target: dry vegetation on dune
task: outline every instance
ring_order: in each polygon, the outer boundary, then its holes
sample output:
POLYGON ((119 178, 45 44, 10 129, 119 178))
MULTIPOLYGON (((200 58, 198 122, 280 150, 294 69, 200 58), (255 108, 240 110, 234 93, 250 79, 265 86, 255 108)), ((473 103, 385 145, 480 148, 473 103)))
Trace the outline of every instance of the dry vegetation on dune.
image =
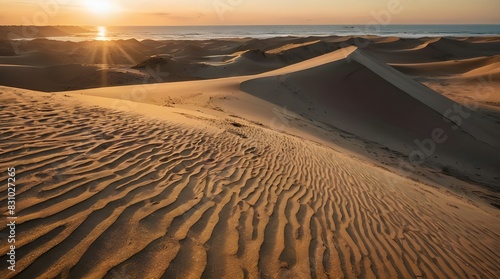
MULTIPOLYGON (((352 37, 288 38, 193 41, 123 41, 68 43, 40 39, 20 42, 13 54, 7 43, 0 42, 0 84, 53 92, 49 93, 0 86, 0 169, 15 167, 18 184, 16 195, 16 274, 0 269, 0 278, 497 278, 500 270, 500 128, 500 102, 498 74, 499 38, 432 38, 410 39, 369 37, 361 39, 352 37)), ((6 262, 9 247, 1 245, 0 261, 6 262)), ((8 228, 1 223, 0 235, 9 234, 8 228)), ((0 204, 7 204, 6 196, 1 196, 0 204)))

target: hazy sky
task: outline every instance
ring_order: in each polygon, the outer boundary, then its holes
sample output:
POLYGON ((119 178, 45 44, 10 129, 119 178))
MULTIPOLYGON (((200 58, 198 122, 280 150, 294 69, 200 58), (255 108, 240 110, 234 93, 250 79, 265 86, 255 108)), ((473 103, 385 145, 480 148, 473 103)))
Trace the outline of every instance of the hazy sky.
POLYGON ((366 24, 379 22, 383 24, 421 24, 500 23, 500 0, 341 0, 200 0, 62 0, 0 0, 0 24, 73 25, 220 25, 243 24, 366 24))

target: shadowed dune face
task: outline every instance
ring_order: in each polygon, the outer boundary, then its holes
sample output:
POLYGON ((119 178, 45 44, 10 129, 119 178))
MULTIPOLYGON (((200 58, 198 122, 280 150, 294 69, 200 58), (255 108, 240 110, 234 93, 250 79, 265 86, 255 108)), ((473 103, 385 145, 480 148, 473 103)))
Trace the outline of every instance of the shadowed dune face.
MULTIPOLYGON (((403 153, 408 153, 407 144, 413 145, 416 139, 423 142, 430 137, 435 129, 440 129, 446 138, 445 143, 434 148, 433 156, 425 159, 429 162, 434 162, 440 167, 452 165, 452 169, 459 169, 463 174, 472 177, 478 168, 491 186, 498 190, 496 178, 500 161, 500 150, 489 143, 500 143, 500 136, 496 132, 493 139, 483 141, 481 134, 469 134, 463 127, 458 129, 443 114, 436 111, 433 107, 449 106, 451 112, 456 104, 451 101, 448 105, 419 100, 403 90, 406 77, 400 78, 394 84, 382 77, 382 72, 388 72, 389 66, 381 67, 377 73, 359 62, 354 56, 359 50, 343 59, 308 69, 280 75, 253 79, 242 83, 241 89, 246 92, 308 118, 332 127, 336 127, 365 139, 376 142, 403 153), (474 162, 474 167, 467 169, 470 162, 474 162)), ((438 93, 430 91, 429 93, 438 97, 438 93)), ((473 121, 471 116, 463 122, 473 121)))
POLYGON ((0 56, 12 56, 16 54, 11 42, 7 40, 0 40, 0 56))
MULTIPOLYGON (((240 119, 182 118, 166 107, 163 116, 176 121, 161 121, 134 114, 82 104, 70 97, 43 95, 3 88, 0 92, 2 119, 9 119, 2 127, 0 149, 9 151, 0 158, 2 169, 15 159, 18 178, 24 185, 18 193, 18 267, 20 277, 77 277, 107 278, 140 277, 144 278, 255 277, 265 278, 358 277, 475 277, 493 278, 498 270, 498 225, 493 216, 468 203, 422 184, 408 180, 322 146, 263 128, 240 119), (27 117, 11 113, 22 109, 27 117), (210 131, 202 126, 214 127, 210 131)), ((0 260, 6 260, 6 251, 2 246, 0 260)), ((5 270, 0 270, 1 277, 9 278, 5 270)))

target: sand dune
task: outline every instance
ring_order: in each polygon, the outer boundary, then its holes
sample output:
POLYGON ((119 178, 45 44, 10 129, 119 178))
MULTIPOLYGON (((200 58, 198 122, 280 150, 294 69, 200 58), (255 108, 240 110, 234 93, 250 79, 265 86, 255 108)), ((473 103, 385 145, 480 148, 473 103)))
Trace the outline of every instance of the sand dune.
MULTIPOLYGON (((289 37, 260 40, 247 39, 196 41, 132 41, 61 44, 59 60, 51 64, 51 50, 60 43, 46 40, 23 43, 24 50, 13 57, 0 56, 0 84, 62 92, 51 94, 1 86, 0 168, 17 167, 16 278, 494 278, 498 276, 500 249, 500 188, 500 114, 494 114, 498 93, 490 94, 474 112, 458 105, 472 96, 468 90, 481 84, 483 75, 496 77, 499 51, 494 48, 497 38, 413 39, 365 37, 370 43, 365 47, 356 47, 356 37, 302 38, 289 37), (448 139, 412 168, 400 167, 419 146, 415 141, 430 139, 435 128, 441 128, 448 139), (154 81, 148 71, 154 69, 166 75, 154 81), (120 84, 134 85, 67 91, 73 89, 120 84), (462 108, 460 122, 447 111, 462 108), (37 55, 48 58, 35 64, 37 55), (433 90, 418 82, 425 81, 433 90), (459 53, 465 47, 469 53, 459 53)), ((7 261, 7 246, 0 246, 0 261, 7 261)), ((14 278, 14 274, 3 268, 0 278, 14 278)), ((8 233, 5 224, 0 224, 0 235, 8 233)), ((496 81, 491 81, 488 88, 500 88, 496 81)))
MULTIPOLYGON (((153 49, 134 39, 127 40, 105 41, 86 41, 77 43, 71 42, 66 42, 44 39, 36 39, 29 41, 20 41, 14 43, 19 55, 35 53, 40 53, 40 55, 49 55, 59 57, 51 61, 46 61, 51 63, 43 66, 55 65, 53 63, 62 64, 67 63, 94 64, 107 64, 114 65, 118 64, 131 65, 138 63, 154 53, 153 49)), ((16 61, 15 57, 11 57, 9 61, 16 61)), ((20 56, 20 64, 24 61, 20 56)), ((35 58, 31 61, 39 63, 35 58)), ((0 61, 3 63, 3 57, 0 57, 0 61)))
POLYGON ((16 54, 10 41, 6 40, 0 40, 0 56, 12 56, 16 54))
MULTIPOLYGON (((236 40, 226 41, 222 40, 202 41, 170 41, 158 42, 150 41, 140 42, 134 39, 128 40, 106 41, 64 42, 45 39, 36 39, 29 41, 4 42, 5 54, 0 53, 0 65, 9 65, 8 71, 0 69, 0 74, 3 78, 0 84, 50 92, 65 90, 82 89, 105 86, 159 82, 207 79, 260 73, 275 69, 329 52, 324 43, 315 41, 313 45, 300 50, 296 50, 291 53, 282 53, 274 55, 266 55, 264 51, 254 48, 259 40, 236 40), (53 79, 47 79, 47 72, 54 68, 63 68, 71 72, 53 79), (22 75, 33 77, 34 82, 18 81, 22 75), (26 65, 31 66, 46 67, 38 70, 33 68, 27 70, 26 65), (143 73, 139 79, 134 69, 138 69, 143 73), (14 45, 17 55, 12 55, 12 49, 14 45), (86 78, 73 79, 72 76, 81 76, 86 78), (119 67, 119 71, 108 70, 119 67), (91 68, 95 69, 93 73, 88 73, 91 68), (77 64, 84 65, 79 68, 74 66, 77 64), (104 81, 100 81, 97 76, 101 76, 104 81), (13 65, 21 66, 14 70, 13 65), (108 69, 104 71, 97 71, 103 68, 108 69), (14 73, 18 78, 12 79, 14 73), (149 76, 144 80, 143 75, 149 76), (165 61, 158 61, 159 57, 165 61), (161 74, 161 80, 157 77, 161 74)), ((285 38, 275 41, 269 39, 269 44, 262 42, 258 45, 264 49, 264 45, 270 47, 280 47, 298 39, 285 38)), ((298 40, 302 41, 313 40, 310 38, 298 40)))
POLYGON ((143 83, 150 78, 139 72, 121 68, 111 68, 88 65, 74 64, 68 64, 44 67, 23 66, 11 65, 0 65, 0 84, 16 87, 50 92, 72 90, 84 88, 93 88, 112 85, 126 85, 143 83))
MULTIPOLYGON (((312 37, 302 38, 290 37, 263 39, 233 39, 198 41, 159 41, 145 40, 141 42, 133 39, 129 40, 73 42, 65 42, 43 39, 37 39, 29 41, 3 42, 0 48, 0 64, 47 67, 79 64, 97 67, 115 68, 119 67, 122 74, 132 73, 128 76, 117 78, 115 71, 99 72, 107 76, 105 86, 112 86, 144 82, 138 80, 134 71, 126 71, 136 68, 149 77, 145 82, 165 82, 221 78, 262 73, 307 60, 350 45, 360 47, 365 52, 407 74, 418 77, 426 77, 447 76, 467 73, 483 66, 494 64, 500 52, 498 47, 499 41, 493 38, 487 39, 461 38, 427 38, 417 39, 383 38, 372 36, 359 37, 312 37), (162 63, 157 70, 157 57, 167 57, 173 63, 162 63), (155 76, 157 71, 165 73, 160 80, 155 76), (17 55, 11 55, 14 50, 17 55)), ((86 84, 67 79, 61 80, 62 86, 55 85, 50 88, 43 85, 38 88, 31 86, 23 88, 47 91, 53 91, 92 88, 103 84, 86 84), (69 82, 73 86, 65 86, 69 82)), ((37 80, 44 79, 43 73, 33 72, 28 73, 37 80)), ((457 78, 477 77, 474 73, 457 78)), ((79 74, 76 67, 69 66, 75 71, 75 75, 79 74)), ((13 83, 3 83, 4 85, 21 86, 13 83)), ((82 74, 85 75, 86 67, 82 67, 82 74)), ((21 67, 16 71, 22 71, 26 67, 21 67)))
MULTIPOLYGON (((3 126, 1 148, 10 152, 0 162, 3 167, 13 160, 17 161, 19 178, 26 185, 19 194, 18 237, 19 277, 36 277, 79 276, 116 278, 131 277, 244 277, 254 278, 365 277, 494 277, 498 268, 498 225, 497 218, 465 201, 428 186, 403 178, 322 146, 269 130, 240 119, 230 118, 185 118, 164 107, 162 114, 168 121, 83 104, 70 97, 38 94, 3 88, 1 96, 9 122, 3 126), (21 108, 31 116, 27 119, 9 112, 21 108), (387 175, 395 181, 394 185, 385 183, 387 175)), ((10 279, 10 274, 2 270, 2 277, 10 279)), ((103 100, 98 98, 92 102, 99 104, 103 100)))
POLYGON ((26 39, 31 38, 50 37, 69 36, 84 33, 89 33, 89 30, 78 26, 32 26, 20 25, 15 26, 13 25, 11 26, 1 26, 0 31, 0 39, 26 39))
POLYGON ((372 51, 374 55, 381 59, 387 63, 410 63, 435 62, 453 60, 460 60, 478 57, 495 55, 498 54, 498 42, 470 42, 465 40, 446 38, 426 38, 410 40, 403 45, 398 41, 391 43, 383 43, 385 44, 376 43, 368 45, 367 49, 372 51), (419 42, 421 44, 414 45, 419 42))
MULTIPOLYGON (((432 156, 426 156, 425 161, 438 170, 446 169, 469 179, 489 185, 496 185, 498 173, 500 136, 496 126, 488 120, 482 119, 482 115, 467 111, 469 117, 460 120, 460 128, 456 129, 448 118, 456 114, 446 113, 457 104, 445 97, 368 56, 362 51, 350 47, 285 67, 257 75, 193 82, 183 82, 146 86, 142 85, 127 87, 117 90, 103 88, 74 92, 74 94, 101 96, 119 99, 134 99, 129 92, 145 91, 137 101, 158 105, 169 105, 202 106, 220 109, 257 122, 265 123, 276 117, 276 111, 284 108, 294 116, 280 116, 307 120, 316 130, 318 125, 323 129, 340 129, 361 138, 376 142, 400 154, 410 154, 415 148, 415 138, 422 141, 430 137, 434 129, 441 128, 450 139, 438 147, 432 156), (370 81, 365 83, 358 83, 359 79, 370 81)), ((311 133, 309 127, 305 130, 298 125, 286 131, 308 138, 311 133)), ((313 139, 326 140, 320 135, 314 135, 313 139)))
MULTIPOLYGON (((500 164, 500 135, 493 125, 473 113, 461 123, 460 129, 455 130, 454 125, 442 119, 448 117, 446 111, 454 107, 454 103, 448 99, 369 57, 357 49, 343 59, 305 70, 250 80, 242 84, 242 90, 279 105, 297 113, 325 124, 337 127, 366 139, 378 142, 403 153, 410 153, 404 146, 413 139, 427 139, 435 128, 441 128, 449 137, 446 143, 435 151, 438 159, 428 158, 429 161, 437 161, 441 166, 458 165, 461 173, 471 175, 475 168, 480 168, 490 181, 499 174, 496 166, 500 164), (466 171, 461 167, 475 161, 475 167, 466 171), (308 107, 309 112, 304 110, 304 105, 308 107), (370 81, 361 84, 359 80, 370 81), (456 149, 462 150, 457 154, 456 149)), ((345 52, 339 49, 339 53, 345 52)))
POLYGON ((471 78, 485 76, 489 76, 492 80, 499 81, 500 81, 500 56, 497 56, 490 62, 482 66, 472 70, 468 71, 462 75, 462 77, 467 78, 471 78))
POLYGON ((461 60, 445 61, 424 63, 408 64, 391 64, 392 67, 403 73, 411 76, 424 77, 453 77, 456 75, 460 75, 496 63, 500 60, 500 56, 496 55, 461 60))
MULTIPOLYGON (((338 128, 358 136, 381 144, 403 154, 409 154, 413 151, 415 139, 423 140, 430 137, 434 129, 441 128, 450 139, 438 148, 432 156, 426 156, 425 160, 437 169, 445 168, 476 181, 490 185, 495 185, 498 174, 500 136, 496 126, 475 113, 467 110, 468 117, 460 122, 460 129, 456 129, 454 124, 445 118, 455 115, 447 113, 456 103, 366 55, 361 51, 351 47, 258 75, 199 82, 181 82, 148 87, 138 86, 120 90, 98 89, 76 92, 80 94, 126 99, 133 97, 122 92, 145 91, 140 101, 159 105, 170 104, 172 99, 177 105, 186 104, 210 106, 213 102, 212 98, 224 100, 234 99, 228 109, 246 107, 242 112, 233 110, 238 115, 261 123, 272 118, 275 109, 283 108, 300 118, 313 120, 320 124, 338 128), (251 102, 245 93, 250 94, 273 105, 260 104, 257 110, 247 107, 246 102, 251 102), (368 83, 358 83, 359 79, 371 81, 368 83), (198 92, 204 92, 202 98, 198 92), (243 92, 239 91, 240 84, 243 92)), ((221 108, 228 105, 224 101, 212 106, 221 108)))
POLYGON ((334 49, 333 46, 327 43, 320 40, 302 43, 294 44, 288 44, 284 46, 266 51, 265 54, 274 54, 278 56, 282 60, 292 62, 294 63, 306 60, 330 52, 334 49))
POLYGON ((368 47, 381 51, 400 52, 405 52, 423 49, 433 42, 440 38, 433 38, 411 39, 406 39, 395 37, 387 37, 385 38, 370 39, 373 43, 368 47))
POLYGON ((460 40, 449 38, 440 38, 440 39, 432 43, 431 46, 437 49, 449 52, 451 54, 457 57, 473 56, 482 55, 492 55, 497 54, 500 46, 500 41, 484 42, 486 41, 472 43, 466 40, 460 40))

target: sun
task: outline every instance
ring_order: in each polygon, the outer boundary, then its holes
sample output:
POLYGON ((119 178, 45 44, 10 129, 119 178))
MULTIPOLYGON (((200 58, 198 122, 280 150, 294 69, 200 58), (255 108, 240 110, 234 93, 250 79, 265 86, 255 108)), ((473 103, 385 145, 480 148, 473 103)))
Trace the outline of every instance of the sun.
POLYGON ((85 5, 90 12, 103 15, 108 14, 115 12, 115 8, 113 4, 109 1, 101 0, 87 0, 86 2, 85 0, 85 5))
POLYGON ((97 29, 97 33, 96 40, 101 41, 106 41, 108 40, 107 33, 107 28, 104 26, 98 26, 97 29))

